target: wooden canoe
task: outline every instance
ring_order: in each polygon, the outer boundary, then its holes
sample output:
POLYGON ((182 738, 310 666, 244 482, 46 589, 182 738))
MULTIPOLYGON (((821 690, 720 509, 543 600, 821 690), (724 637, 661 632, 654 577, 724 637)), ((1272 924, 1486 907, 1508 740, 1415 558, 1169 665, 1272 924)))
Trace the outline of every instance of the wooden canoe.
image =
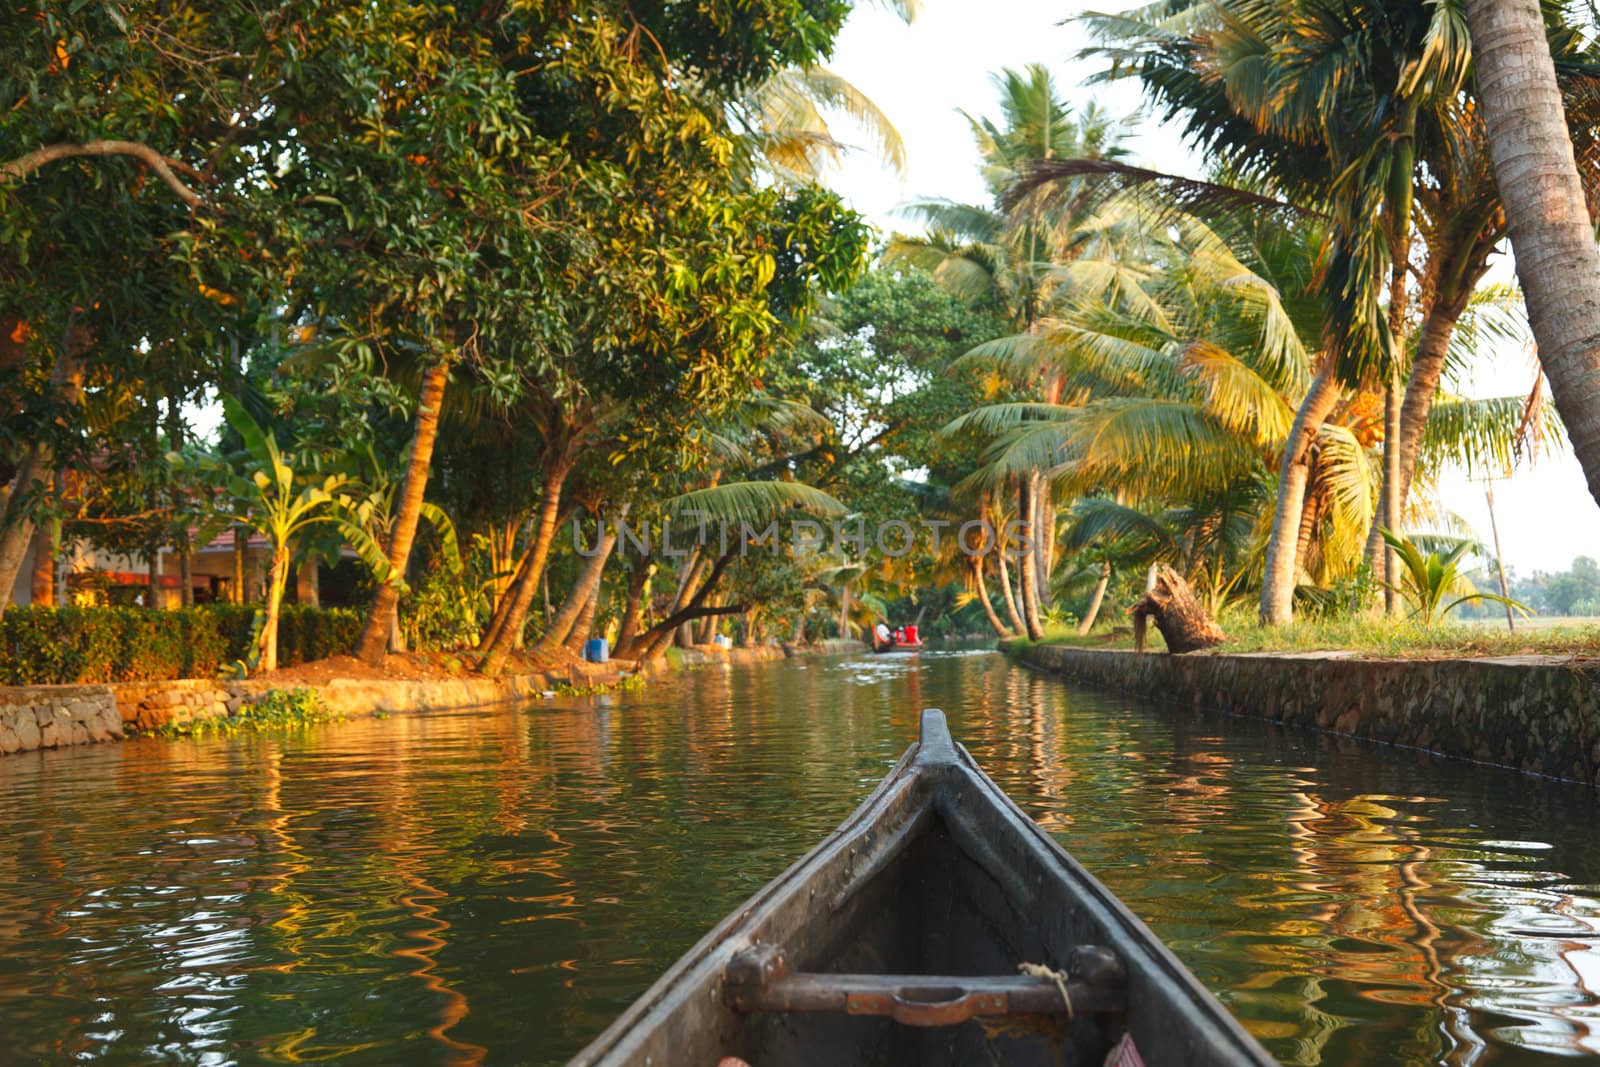
POLYGON ((574 1060, 570 1067, 735 1067, 777 1067, 922 1064, 1115 1065, 1268 1065, 1274 1062, 1147 928, 1013 803, 951 738, 941 711, 923 712, 920 740, 841 827, 712 930, 574 1060))

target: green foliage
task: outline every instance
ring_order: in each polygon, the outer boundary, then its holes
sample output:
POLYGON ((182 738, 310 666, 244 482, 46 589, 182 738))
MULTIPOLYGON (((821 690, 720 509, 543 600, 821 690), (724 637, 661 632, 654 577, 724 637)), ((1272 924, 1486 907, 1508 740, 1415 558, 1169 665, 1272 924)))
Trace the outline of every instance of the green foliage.
POLYGON ((1382 583, 1386 587, 1402 595, 1412 608, 1412 616, 1425 627, 1431 626, 1461 604, 1482 599, 1503 604, 1525 615, 1531 614, 1530 609, 1516 601, 1493 594, 1462 590, 1470 588, 1458 571, 1459 561, 1472 547, 1469 542, 1460 542, 1444 554, 1425 553, 1408 538, 1380 528, 1383 538, 1395 552, 1402 568, 1401 580, 1398 584, 1382 583), (1445 598, 1461 593, 1448 603, 1445 598))
POLYGON ((257 700, 241 704, 237 714, 197 719, 186 722, 169 722, 149 732, 154 735, 172 738, 191 736, 222 736, 292 730, 344 720, 348 716, 331 711, 311 689, 297 688, 272 690, 257 700))
POLYGON ((450 552, 442 550, 430 556, 424 576, 401 600, 400 616, 408 647, 419 650, 452 650, 472 647, 478 640, 482 620, 491 610, 492 579, 486 575, 484 552, 473 552, 466 562, 450 552))
POLYGON ((1536 608, 1540 614, 1560 616, 1600 616, 1600 565, 1591 557, 1579 555, 1568 570, 1553 573, 1535 572, 1530 577, 1513 580, 1511 584, 1516 596, 1536 608))
POLYGON ((1311 586, 1301 586, 1296 589, 1296 611, 1311 620, 1329 620, 1350 618, 1367 610, 1374 601, 1374 594, 1379 585, 1374 581, 1370 567, 1364 564, 1338 579, 1326 588, 1311 586))
MULTIPOLYGON (((249 657, 259 612, 246 606, 216 605, 167 612, 132 608, 15 608, 0 617, 0 685, 80 684, 215 677, 224 664, 249 657)), ((349 653, 359 632, 360 618, 355 612, 293 605, 285 607, 278 626, 284 666, 349 653)))

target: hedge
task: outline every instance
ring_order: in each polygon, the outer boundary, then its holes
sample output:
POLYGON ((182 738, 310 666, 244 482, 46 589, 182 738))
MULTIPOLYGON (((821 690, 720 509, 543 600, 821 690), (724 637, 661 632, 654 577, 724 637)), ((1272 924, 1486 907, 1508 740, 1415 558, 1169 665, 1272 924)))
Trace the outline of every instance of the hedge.
MULTIPOLYGON (((138 608, 11 608, 0 616, 0 685, 96 683, 215 677, 222 666, 248 658, 256 610, 248 606, 211 605, 174 611, 154 611, 138 608)), ((355 611, 284 605, 279 623, 279 663, 284 666, 351 652, 363 621, 355 611)))

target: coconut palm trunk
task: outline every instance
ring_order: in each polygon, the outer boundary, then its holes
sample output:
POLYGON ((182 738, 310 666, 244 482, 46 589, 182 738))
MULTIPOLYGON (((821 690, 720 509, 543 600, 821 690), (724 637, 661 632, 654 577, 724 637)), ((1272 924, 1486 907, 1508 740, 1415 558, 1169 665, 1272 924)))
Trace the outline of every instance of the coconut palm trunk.
POLYGON ((974 558, 969 563, 973 577, 974 591, 984 613, 991 626, 999 637, 1004 638, 1012 636, 1012 632, 1005 627, 995 610, 989 596, 983 571, 984 569, 982 558, 974 558))
POLYGON ((630 569, 625 603, 617 638, 617 648, 625 647, 633 641, 639 631, 639 626, 643 612, 643 600, 645 588, 654 570, 654 566, 641 556, 630 569))
POLYGON ((1031 484, 1034 476, 1028 474, 1019 483, 1018 514, 1026 517, 1028 536, 1033 542, 1021 555, 1019 562, 1021 577, 1021 607, 1028 637, 1033 640, 1041 640, 1044 634, 1039 607, 1039 581, 1036 552, 1032 550, 1037 542, 1034 501, 1031 484))
POLYGON ((1275 513, 1266 551, 1259 617, 1264 625, 1281 625, 1292 621, 1293 598, 1298 572, 1297 546, 1310 467, 1310 453, 1321 427, 1339 400, 1339 390, 1331 368, 1324 368, 1314 379, 1295 416, 1283 452, 1275 513))
POLYGON ((1006 560, 1006 548, 1002 543, 995 552, 998 579, 1012 632, 1019 635, 1027 632, 1020 614, 1006 560))
POLYGON ((1591 495, 1600 502, 1600 255, 1575 160, 1539 0, 1467 0, 1466 11, 1473 48, 1478 100, 1485 119, 1495 175, 1506 214, 1517 268, 1541 362, 1551 386, 1551 394, 1585 474, 1591 495))
POLYGON ((480 644, 483 655, 478 668, 485 674, 494 675, 502 671, 526 620, 528 610, 538 589, 559 524, 562 489, 572 465, 570 459, 563 456, 548 465, 544 490, 533 539, 519 568, 519 572, 505 599, 503 614, 497 614, 498 626, 493 625, 480 644))
MULTIPOLYGON (((1402 397, 1398 380, 1392 382, 1386 391, 1385 404, 1385 441, 1383 451, 1382 513, 1384 525, 1395 532, 1400 529, 1402 513, 1400 503, 1400 446, 1402 397)), ((1386 614, 1392 617, 1399 616, 1402 605, 1392 579, 1398 578, 1398 562, 1392 548, 1385 542, 1380 553, 1374 560, 1373 574, 1384 582, 1384 605, 1386 614)))
POLYGON ((643 661, 652 659, 661 654, 681 626, 708 614, 741 614, 747 609, 742 605, 712 608, 705 603, 736 554, 731 552, 720 557, 712 564, 704 582, 687 599, 682 606, 652 627, 642 633, 629 645, 619 645, 618 653, 620 657, 643 661))
POLYGON ((415 419, 411 451, 398 499, 398 508, 386 543, 386 553, 391 572, 390 579, 379 586, 355 650, 356 657, 369 665, 380 665, 388 648, 398 609, 401 582, 406 571, 420 518, 436 440, 443 397, 450 374, 449 357, 440 357, 426 369, 415 419))
POLYGON ((1100 576, 1091 597, 1087 610, 1077 629, 1078 636, 1086 636, 1091 632, 1102 606, 1112 573, 1112 563, 1108 560, 1103 562, 1100 576))
MULTIPOLYGON (((691 554, 682 569, 678 588, 668 613, 675 613, 681 609, 704 574, 708 564, 697 547, 691 554)), ((686 622, 677 628, 673 638, 674 643, 681 648, 692 648, 694 643, 693 628, 690 623, 686 622)))
MULTIPOLYGON (((1440 294, 1428 310, 1419 329, 1416 349, 1400 412, 1399 447, 1399 513, 1403 515, 1420 455, 1426 426, 1442 375, 1454 331, 1469 302, 1473 290, 1484 273, 1486 250, 1481 247, 1474 250, 1461 282, 1449 294, 1440 294)), ((1370 560, 1383 542, 1376 521, 1369 531, 1365 553, 1370 560)))
POLYGON ((1040 614, 1049 610, 1052 601, 1050 589, 1050 583, 1053 566, 1054 507, 1051 502, 1051 490, 1047 481, 1041 473, 1035 472, 1029 476, 1031 497, 1034 504, 1034 511, 1032 516, 1034 536, 1034 565, 1037 578, 1036 592, 1040 614))
POLYGON ((592 554, 587 559, 568 596, 552 619, 544 634, 534 646, 534 651, 548 653, 568 642, 568 638, 581 631, 587 637, 586 630, 578 626, 582 617, 590 604, 597 595, 606 566, 616 545, 620 528, 619 523, 626 515, 628 508, 624 507, 614 522, 608 522, 602 517, 600 524, 601 532, 592 554))
POLYGON ((591 636, 595 616, 597 612, 601 593, 601 585, 597 582, 593 588, 588 591, 579 614, 564 643, 564 647, 575 654, 580 653, 584 644, 591 636))

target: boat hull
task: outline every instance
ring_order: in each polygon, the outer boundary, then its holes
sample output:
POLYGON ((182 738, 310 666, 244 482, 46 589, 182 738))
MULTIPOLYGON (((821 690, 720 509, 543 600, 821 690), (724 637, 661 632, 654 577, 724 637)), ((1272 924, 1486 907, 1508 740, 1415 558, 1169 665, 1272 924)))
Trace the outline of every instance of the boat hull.
POLYGON ((951 742, 939 712, 925 713, 922 739, 839 830, 724 920, 572 1062, 573 1067, 712 1065, 731 1055, 754 1067, 826 1064, 1101 1064, 1126 1035, 1147 1064, 1270 1064, 1274 1062, 1132 914, 1005 796, 966 753, 951 742), (1121 965, 1120 1010, 976 1018, 949 1025, 906 1025, 887 1017, 835 1012, 742 1009, 729 975, 751 946, 779 946, 787 967, 815 983, 861 975, 1017 976, 1019 964, 1061 969, 1077 950, 1108 951, 1121 965))

